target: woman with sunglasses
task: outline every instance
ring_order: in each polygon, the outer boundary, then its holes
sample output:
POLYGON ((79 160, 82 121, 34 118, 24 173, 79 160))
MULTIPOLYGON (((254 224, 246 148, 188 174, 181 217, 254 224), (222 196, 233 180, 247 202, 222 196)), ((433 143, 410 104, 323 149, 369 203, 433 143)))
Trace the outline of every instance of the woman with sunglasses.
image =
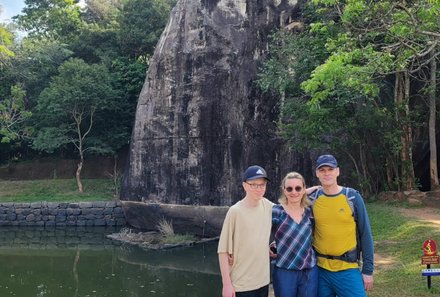
POLYGON ((279 204, 273 206, 272 211, 272 233, 276 246, 276 252, 272 249, 271 255, 274 259, 273 279, 273 285, 275 297, 317 297, 318 270, 316 266, 316 257, 312 245, 313 217, 307 192, 312 193, 316 187, 306 189, 305 181, 302 175, 296 172, 290 172, 283 179, 281 185, 281 194, 279 200, 279 204))

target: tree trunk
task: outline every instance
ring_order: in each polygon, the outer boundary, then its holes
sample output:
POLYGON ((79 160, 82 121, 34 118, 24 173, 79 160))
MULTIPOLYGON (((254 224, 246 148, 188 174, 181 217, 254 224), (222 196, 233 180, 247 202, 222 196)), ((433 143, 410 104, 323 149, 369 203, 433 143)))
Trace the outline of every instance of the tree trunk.
MULTIPOLYGON (((430 66, 431 73, 430 74, 430 82, 429 105, 429 133, 430 155, 430 178, 431 190, 436 190, 439 188, 439 184, 437 164, 437 157, 436 134, 436 76, 437 66, 435 57, 432 56, 430 66)), ((431 55, 435 55, 433 51, 431 55)))
POLYGON ((410 80, 408 71, 404 71, 396 73, 395 90, 395 102, 398 109, 397 116, 402 128, 401 144, 402 146, 400 152, 402 183, 402 190, 415 190, 415 178, 412 157, 412 130, 409 115, 409 102, 410 80))
POLYGON ((81 181, 81 173, 83 165, 83 158, 82 155, 79 164, 78 162, 76 173, 76 179, 78 190, 79 193, 83 193, 83 185, 81 181))

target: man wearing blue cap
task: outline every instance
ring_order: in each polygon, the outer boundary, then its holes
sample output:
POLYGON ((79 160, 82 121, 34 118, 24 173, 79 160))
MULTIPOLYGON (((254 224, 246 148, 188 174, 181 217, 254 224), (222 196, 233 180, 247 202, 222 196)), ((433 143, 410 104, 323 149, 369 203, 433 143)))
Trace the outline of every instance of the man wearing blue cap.
POLYGON ((310 198, 313 202, 313 211, 315 222, 313 245, 318 257, 319 277, 318 297, 366 297, 366 291, 373 288, 373 256, 374 252, 372 235, 368 216, 362 196, 354 189, 338 185, 337 180, 340 173, 336 158, 331 155, 321 155, 316 161, 316 174, 321 184, 322 188, 313 193, 310 198), (360 272, 359 265, 360 258, 362 258, 362 267, 360 272))
POLYGON ((269 242, 270 238, 272 210, 273 203, 263 197, 265 193, 268 180, 266 172, 262 167, 256 165, 248 167, 243 175, 242 183, 245 193, 245 197, 232 206, 228 211, 223 224, 218 246, 218 254, 223 286, 222 293, 222 297, 267 297, 270 277, 269 242), (234 258, 230 265, 229 259, 234 258))

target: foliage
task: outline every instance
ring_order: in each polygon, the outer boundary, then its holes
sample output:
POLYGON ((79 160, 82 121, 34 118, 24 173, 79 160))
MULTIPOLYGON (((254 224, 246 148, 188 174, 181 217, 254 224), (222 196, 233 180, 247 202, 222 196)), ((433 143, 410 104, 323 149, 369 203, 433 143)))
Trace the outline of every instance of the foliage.
POLYGON ((361 189, 369 193, 384 189, 395 189, 402 181, 396 173, 405 166, 406 160, 401 159, 401 150, 407 146, 412 146, 411 142, 403 143, 402 139, 411 138, 407 128, 419 125, 415 120, 420 120, 415 111, 407 113, 409 102, 396 103, 393 82, 395 73, 408 70, 412 77, 421 77, 426 71, 431 51, 435 50, 440 36, 439 3, 423 1, 414 2, 400 1, 322 1, 316 0, 304 11, 305 19, 310 21, 303 32, 298 34, 279 32, 275 34, 270 49, 270 55, 261 73, 259 84, 263 90, 277 92, 281 97, 282 118, 279 124, 280 134, 291 141, 293 147, 300 151, 317 150, 330 150, 339 155, 346 155, 352 164, 352 175, 357 179, 361 189))
POLYGON ((175 2, 174 0, 132 0, 126 2, 121 12, 119 21, 120 27, 118 34, 119 41, 123 53, 132 58, 137 58, 141 56, 147 56, 152 54, 155 46, 165 26, 170 11, 175 2))
POLYGON ((15 17, 20 28, 25 31, 31 36, 62 40, 67 41, 74 39, 80 28, 82 23, 80 17, 80 9, 75 0, 24 0, 26 6, 22 9, 22 14, 15 17))
MULTIPOLYGON (((31 149, 28 142, 15 142, 13 146, 0 145, 2 155, 8 156, 33 157, 36 153, 33 149, 43 150, 48 154, 59 153, 72 156, 76 149, 72 132, 73 126, 61 122, 62 116, 56 116, 44 111, 43 105, 66 115, 65 111, 71 109, 71 99, 77 95, 85 96, 87 92, 91 96, 82 98, 82 106, 86 107, 85 101, 89 100, 90 107, 96 106, 92 97, 102 98, 106 96, 105 102, 94 110, 93 128, 88 134, 86 153, 105 154, 114 154, 128 145, 134 118, 137 100, 145 78, 149 58, 153 53, 154 47, 165 24, 170 10, 175 1, 171 0, 109 0, 87 0, 85 8, 80 8, 77 0, 26 0, 22 14, 13 18, 21 30, 25 30, 27 34, 19 39, 12 39, 12 34, 0 35, 0 43, 16 54, 8 58, 8 62, 0 70, 0 98, 12 98, 11 87, 20 86, 26 94, 22 99, 24 112, 34 113, 23 125, 29 127, 28 132, 35 131, 31 149), (106 80, 96 84, 97 88, 87 85, 87 79, 66 76, 66 72, 61 73, 67 64, 80 60, 84 61, 79 67, 101 68, 106 80), (124 43, 128 40, 133 40, 133 51, 124 43), (108 86, 103 90, 99 89, 104 85, 108 86)), ((89 118, 92 107, 82 120, 83 132, 89 118)))
POLYGON ((2 194, 0 198, 0 202, 36 202, 40 201, 55 202, 68 202, 112 200, 113 198, 112 187, 112 181, 109 179, 87 179, 83 180, 86 193, 79 194, 76 188, 76 184, 74 179, 47 179, 49 180, 44 180, 0 181, 0 191, 2 194))
POLYGON ((84 21, 89 24, 94 24, 92 23, 103 25, 104 27, 109 26, 113 26, 116 22, 116 20, 122 8, 124 0, 85 0, 86 5, 84 10, 81 14, 84 21))
POLYGON ((13 141, 17 140, 25 134, 26 128, 21 124, 28 118, 31 116, 31 112, 25 110, 24 102, 25 92, 20 86, 11 86, 11 96, 1 101, 0 102, 0 138, 2 143, 9 143, 13 141))
POLYGON ((171 236, 175 234, 174 231, 174 230, 171 219, 170 221, 169 221, 164 218, 158 221, 157 228, 160 234, 165 237, 167 236, 171 236))
POLYGON ((196 236, 189 234, 175 234, 173 235, 164 237, 162 241, 163 244, 172 244, 170 245, 178 244, 182 244, 191 243, 197 241, 197 240, 196 236))
MULTIPOLYGON (((325 100, 334 100, 341 88, 347 88, 348 91, 377 100, 381 86, 379 80, 386 78, 386 74, 393 74, 395 79, 394 100, 397 129, 401 135, 398 170, 392 174, 395 181, 399 180, 398 189, 413 189, 415 184, 412 166, 412 128, 415 124, 409 112, 410 106, 410 75, 423 75, 424 69, 436 55, 440 53, 437 46, 440 35, 440 25, 438 21, 438 16, 440 12, 440 4, 423 1, 414 2, 398 1, 349 1, 345 3, 337 2, 333 7, 338 13, 344 33, 328 42, 328 48, 331 54, 325 63, 316 68, 309 79, 302 84, 303 88, 311 97, 311 104, 318 105, 325 100)), ((315 3, 328 5, 328 1, 314 1, 315 3)), ((387 168, 388 178, 392 168, 387 168)), ((395 153, 390 155, 387 159, 394 157, 395 153)))
POLYGON ((0 25, 0 67, 6 63, 9 59, 9 58, 14 56, 14 53, 10 48, 12 44, 13 35, 6 27, 1 24, 0 25))
POLYGON ((273 90, 280 94, 287 93, 299 94, 298 83, 307 79, 310 72, 326 60, 328 54, 324 46, 326 38, 319 34, 310 36, 305 34, 295 35, 281 30, 276 32, 271 36, 270 49, 270 55, 265 62, 264 67, 259 74, 259 78, 257 82, 261 89, 265 91, 273 90))
POLYGON ((170 245, 177 246, 181 246, 194 243, 197 239, 196 236, 189 234, 168 234, 164 236, 155 232, 142 232, 128 228, 123 228, 117 233, 111 235, 111 238, 132 244, 137 244, 142 247, 148 249, 157 249, 166 248, 170 245))
POLYGON ((59 71, 59 75, 53 78, 48 88, 44 89, 39 98, 35 113, 37 130, 33 143, 33 147, 37 149, 52 152, 56 149, 71 143, 78 149, 81 155, 81 148, 85 151, 94 150, 108 150, 111 145, 100 142, 95 142, 93 146, 90 146, 87 137, 93 128, 93 122, 97 120, 107 110, 112 108, 111 102, 115 94, 111 84, 111 79, 107 69, 101 65, 88 65, 83 60, 77 59, 70 59, 60 66, 59 71))

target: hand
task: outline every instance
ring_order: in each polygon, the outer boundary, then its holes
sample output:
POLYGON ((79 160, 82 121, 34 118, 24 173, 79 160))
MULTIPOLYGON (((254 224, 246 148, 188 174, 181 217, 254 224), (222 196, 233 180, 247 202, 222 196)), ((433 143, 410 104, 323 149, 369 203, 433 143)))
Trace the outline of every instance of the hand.
POLYGON ((320 188, 322 187, 320 186, 313 186, 306 189, 306 191, 307 195, 309 195, 314 192, 320 188))
POLYGON ((364 285, 364 289, 367 291, 372 289, 373 287, 373 281, 374 283, 373 275, 370 275, 362 274, 362 277, 364 285))
POLYGON ((235 291, 232 285, 231 283, 231 285, 227 285, 225 286, 224 284, 222 291, 222 297, 234 297, 236 296, 235 291))
POLYGON ((276 245, 275 241, 274 243, 273 241, 269 246, 269 254, 270 258, 277 258, 276 245))
POLYGON ((228 264, 231 266, 233 266, 234 262, 234 258, 232 254, 228 254, 228 264))

